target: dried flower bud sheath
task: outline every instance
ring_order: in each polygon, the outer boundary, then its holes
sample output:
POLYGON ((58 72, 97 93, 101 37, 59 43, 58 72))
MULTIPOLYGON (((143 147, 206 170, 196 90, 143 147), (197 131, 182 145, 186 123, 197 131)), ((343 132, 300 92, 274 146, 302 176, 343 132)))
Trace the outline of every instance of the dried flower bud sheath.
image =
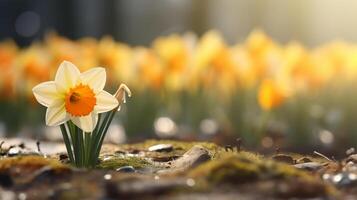
POLYGON ((115 96, 115 97, 118 101, 119 104, 118 105, 117 110, 119 111, 121 107, 122 103, 126 103, 126 95, 125 95, 126 93, 128 97, 131 97, 131 92, 130 90, 126 85, 122 83, 118 88, 114 96, 115 96))

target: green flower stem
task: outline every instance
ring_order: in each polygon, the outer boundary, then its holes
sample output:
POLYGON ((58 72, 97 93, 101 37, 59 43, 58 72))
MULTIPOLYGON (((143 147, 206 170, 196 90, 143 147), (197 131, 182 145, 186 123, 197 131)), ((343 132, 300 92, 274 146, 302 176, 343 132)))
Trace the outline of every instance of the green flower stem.
POLYGON ((78 146, 79 158, 80 167, 83 167, 84 166, 85 154, 84 144, 83 137, 83 133, 81 129, 77 127, 76 128, 76 133, 78 142, 78 146))
POLYGON ((78 159, 79 157, 77 148, 78 148, 76 133, 76 129, 74 124, 70 121, 69 120, 66 124, 70 133, 73 148, 74 160, 72 163, 73 164, 76 166, 79 166, 78 159))
POLYGON ((95 167, 95 166, 97 163, 97 158, 95 158, 95 149, 97 144, 96 141, 97 141, 96 138, 98 134, 98 130, 102 119, 102 115, 104 115, 102 113, 98 115, 98 123, 95 128, 93 132, 91 133, 90 144, 90 152, 88 156, 88 159, 91 167, 95 167))
POLYGON ((81 153, 80 141, 78 135, 77 129, 75 128, 74 127, 74 132, 73 134, 75 139, 73 145, 74 149, 74 153, 76 157, 75 162, 76 160, 76 166, 79 167, 81 166, 80 155, 81 157, 80 153, 81 153))
POLYGON ((67 122, 66 125, 61 125, 61 129, 71 163, 77 167, 82 167, 91 168, 96 166, 101 149, 105 136, 114 117, 117 111, 117 107, 111 111, 105 114, 105 116, 102 120, 102 114, 99 115, 97 125, 92 133, 84 132, 78 127, 70 121, 67 122))
POLYGON ((74 158, 72 149, 71 144, 71 142, 68 136, 68 133, 64 124, 63 124, 61 125, 60 126, 61 130, 65 144, 68 154, 69 158, 71 163, 74 163, 74 158))
POLYGON ((95 136, 94 135, 93 146, 94 147, 91 160, 92 160, 92 163, 96 163, 98 158, 97 153, 99 147, 100 149, 99 143, 100 137, 101 139, 101 134, 102 134, 105 127, 105 125, 108 121, 110 117, 110 113, 107 113, 104 119, 98 122, 97 126, 98 130, 94 132, 95 136))
POLYGON ((90 159, 89 158, 91 151, 90 153, 91 149, 91 135, 92 133, 85 132, 84 134, 85 152, 85 166, 88 166, 90 164, 89 161, 90 159))
POLYGON ((109 126, 110 126, 111 122, 112 121, 114 116, 117 111, 117 108, 114 109, 108 113, 107 114, 103 121, 102 120, 101 125, 99 131, 97 132, 97 136, 95 142, 97 142, 97 144, 95 148, 94 155, 94 159, 96 163, 97 158, 98 159, 102 145, 104 139, 109 126))
POLYGON ((109 113, 109 118, 107 122, 103 122, 103 124, 105 124, 104 130, 101 132, 100 136, 101 136, 98 142, 98 147, 96 149, 96 155, 95 153, 96 158, 98 158, 100 153, 101 149, 105 136, 112 121, 117 111, 117 109, 115 109, 109 113))

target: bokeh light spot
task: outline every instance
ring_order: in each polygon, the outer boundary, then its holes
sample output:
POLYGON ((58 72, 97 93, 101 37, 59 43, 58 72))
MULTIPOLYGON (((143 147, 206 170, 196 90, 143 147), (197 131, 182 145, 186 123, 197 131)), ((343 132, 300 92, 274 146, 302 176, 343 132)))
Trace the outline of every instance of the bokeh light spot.
POLYGON ((31 37, 33 36, 39 31, 41 23, 40 16, 36 13, 32 11, 28 11, 24 12, 18 16, 15 22, 15 27, 16 33, 23 37, 31 37))

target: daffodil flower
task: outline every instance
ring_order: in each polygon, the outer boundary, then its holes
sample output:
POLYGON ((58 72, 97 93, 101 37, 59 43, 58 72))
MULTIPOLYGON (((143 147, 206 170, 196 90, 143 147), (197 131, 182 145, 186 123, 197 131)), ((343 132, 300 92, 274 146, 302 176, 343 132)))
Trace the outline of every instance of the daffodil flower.
POLYGON ((79 70, 75 65, 68 61, 64 61, 60 65, 55 77, 55 80, 41 83, 33 88, 33 92, 36 99, 39 103, 47 107, 46 116, 46 124, 49 126, 58 126, 70 120, 77 126, 85 132, 92 132, 96 126, 98 119, 98 114, 110 111, 119 106, 118 101, 114 96, 103 90, 106 82, 106 73, 104 68, 99 67, 91 69, 82 73, 79 70))

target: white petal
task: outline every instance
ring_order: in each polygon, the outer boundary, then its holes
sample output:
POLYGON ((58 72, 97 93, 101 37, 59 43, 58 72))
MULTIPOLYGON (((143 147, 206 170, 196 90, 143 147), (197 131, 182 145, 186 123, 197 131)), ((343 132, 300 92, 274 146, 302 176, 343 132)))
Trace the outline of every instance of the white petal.
POLYGON ((35 86, 32 90, 35 97, 38 102, 43 105, 47 107, 48 107, 56 100, 63 97, 63 96, 58 93, 57 90, 56 85, 54 81, 47 81, 49 82, 44 82, 35 86))
POLYGON ((97 68, 93 68, 84 72, 80 75, 81 79, 81 80, 84 84, 88 84, 93 90, 95 94, 103 90, 106 82, 106 73, 104 68, 98 67, 97 68))
POLYGON ((63 100, 57 100, 52 104, 48 108, 46 112, 46 124, 49 126, 56 126, 62 124, 70 119, 65 109, 65 104, 63 100))
POLYGON ((118 100, 113 96, 109 93, 105 91, 100 91, 96 96, 96 105, 94 109, 95 109, 97 113, 101 113, 106 112, 112 110, 116 107, 118 106, 118 100))
POLYGON ((55 77, 55 82, 57 86, 57 89, 62 92, 66 92, 69 88, 74 87, 77 83, 79 79, 80 73, 79 69, 73 64, 72 63, 67 61, 63 61, 60 65, 55 77))
POLYGON ((94 129, 96 125, 98 120, 98 116, 97 113, 92 112, 91 114, 81 117, 71 117, 72 122, 77 126, 83 130, 85 132, 92 132, 94 129))

